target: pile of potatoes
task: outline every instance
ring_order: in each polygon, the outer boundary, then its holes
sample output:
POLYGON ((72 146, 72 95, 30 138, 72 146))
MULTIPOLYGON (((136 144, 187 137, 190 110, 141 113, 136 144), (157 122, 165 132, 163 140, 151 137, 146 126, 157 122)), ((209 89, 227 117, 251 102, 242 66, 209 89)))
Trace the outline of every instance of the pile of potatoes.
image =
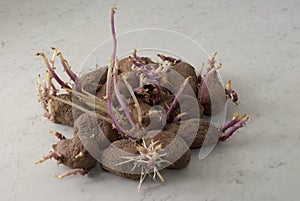
MULTIPOLYGON (((162 88, 159 100, 154 103, 151 98, 139 94, 135 94, 141 109, 141 126, 146 130, 143 137, 147 145, 152 141, 159 141, 163 149, 166 153, 165 160, 170 162, 163 165, 160 169, 170 168, 177 169, 186 167, 189 163, 191 157, 190 153, 190 149, 201 148, 206 138, 206 145, 217 142, 221 134, 218 128, 211 124, 208 118, 202 118, 205 116, 209 117, 214 113, 216 114, 223 110, 226 100, 226 96, 224 88, 218 78, 217 73, 213 73, 206 78, 204 87, 204 76, 195 72, 195 68, 188 63, 178 59, 169 65, 170 69, 167 75, 165 84, 162 88), (175 106, 168 118, 162 118, 158 115, 165 115, 176 95, 186 78, 188 78, 188 84, 181 93, 175 106), (150 112, 157 106, 162 113, 150 112)), ((47 157, 58 159, 57 161, 73 169, 80 169, 85 174, 99 163, 104 170, 120 176, 132 179, 137 179, 141 176, 139 168, 132 170, 133 162, 126 163, 118 165, 124 161, 124 157, 132 155, 139 155, 137 145, 141 144, 141 140, 132 140, 122 133, 115 129, 112 123, 100 117, 111 118, 109 114, 99 110, 92 104, 82 100, 82 96, 76 95, 84 90, 85 93, 92 94, 96 100, 106 103, 106 84, 108 67, 101 67, 84 74, 78 78, 77 84, 80 88, 72 86, 72 92, 56 94, 47 104, 51 113, 51 120, 55 123, 63 124, 74 127, 74 136, 72 139, 60 138, 57 144, 52 145, 53 151, 58 157, 47 157)), ((138 121, 138 113, 134 103, 129 92, 121 78, 125 76, 133 89, 139 87, 139 73, 132 67, 134 66, 132 57, 127 57, 119 60, 118 79, 118 86, 122 94, 128 105, 132 119, 136 122, 138 121)), ((112 97, 112 104, 117 107, 117 102, 112 85, 111 95, 112 97)), ((152 65, 152 61, 149 57, 148 64, 152 65)), ((146 86, 147 90, 151 90, 151 86, 146 86)))

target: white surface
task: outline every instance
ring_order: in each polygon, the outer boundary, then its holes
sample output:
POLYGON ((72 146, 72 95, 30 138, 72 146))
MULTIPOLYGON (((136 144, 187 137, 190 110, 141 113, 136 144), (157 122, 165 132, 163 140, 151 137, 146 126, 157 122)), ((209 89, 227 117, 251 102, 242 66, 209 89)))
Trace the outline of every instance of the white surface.
MULTIPOLYGON (((102 1, 47 1, 43 0, 19 1, 1 0, 0 5, 0 92, 0 131, 1 135, 0 146, 1 159, 0 168, 0 200, 105 200, 185 200, 285 200, 298 200, 300 196, 299 188, 300 182, 300 140, 299 107, 300 45, 300 4, 298 0, 284 1, 198 1, 194 0, 180 1, 116 1, 109 3, 102 1), (113 5, 118 6, 117 21, 117 29, 118 33, 138 28, 149 27, 157 27, 169 29, 183 33, 200 43, 208 52, 219 51, 218 57, 223 63, 225 67, 221 70, 224 80, 232 79, 234 88, 239 92, 241 99, 238 111, 248 113, 254 118, 239 134, 227 142, 219 144, 209 157, 201 161, 197 159, 198 150, 194 152, 192 160, 188 168, 181 170, 169 170, 163 173, 167 182, 163 185, 147 180, 140 193, 135 192, 136 182, 120 178, 104 172, 95 172, 90 176, 74 176, 61 180, 54 178, 54 174, 63 173, 68 168, 56 165, 54 161, 49 161, 39 165, 34 165, 34 161, 50 150, 50 145, 57 140, 47 132, 56 129, 71 137, 72 129, 53 124, 42 117, 42 110, 37 101, 36 76, 44 71, 40 58, 33 57, 36 51, 50 52, 50 47, 54 46, 63 51, 75 70, 82 63, 84 58, 101 42, 110 37, 109 22, 109 8, 113 5)), ((234 105, 230 110, 236 110, 234 105)))

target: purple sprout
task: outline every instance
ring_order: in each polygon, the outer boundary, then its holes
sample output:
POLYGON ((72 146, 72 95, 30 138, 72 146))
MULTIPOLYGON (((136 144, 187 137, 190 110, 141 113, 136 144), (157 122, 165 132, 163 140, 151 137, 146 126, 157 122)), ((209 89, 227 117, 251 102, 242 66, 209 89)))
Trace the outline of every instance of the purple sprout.
POLYGON ((215 67, 215 57, 217 53, 215 52, 208 61, 208 65, 207 72, 204 76, 203 78, 202 75, 202 71, 204 67, 204 63, 202 66, 198 75, 198 82, 200 83, 202 82, 201 90, 200 103, 203 103, 204 101, 205 94, 207 91, 207 86, 206 84, 210 76, 214 74, 216 75, 218 68, 219 70, 222 66, 221 62, 219 65, 220 66, 215 67))
MULTIPOLYGON (((59 52, 58 51, 57 56, 59 56, 61 63, 64 69, 64 70, 70 78, 74 83, 76 89, 79 91, 81 90, 80 87, 79 85, 78 87, 78 78, 76 74, 72 71, 71 67, 67 61, 63 56, 61 52, 59 52)), ((55 51, 57 50, 54 47, 55 51)))
MULTIPOLYGON (((214 53, 208 61, 208 65, 207 72, 204 77, 202 76, 203 66, 203 64, 201 68, 197 77, 198 81, 198 83, 200 83, 202 82, 201 90, 200 103, 203 104, 205 96, 205 94, 207 91, 207 84, 206 86, 207 81, 211 75, 217 75, 217 70, 221 68, 222 66, 221 62, 219 65, 220 66, 215 67, 215 57, 217 53, 214 53)), ((231 87, 231 80, 229 80, 225 88, 225 94, 227 99, 232 99, 232 100, 237 106, 238 102, 238 95, 231 87)))
POLYGON ((241 115, 240 115, 236 112, 235 112, 233 117, 232 120, 231 120, 224 124, 220 130, 221 130, 222 134, 219 138, 220 141, 225 141, 235 133, 239 128, 243 127, 250 118, 250 117, 245 114, 241 115))
POLYGON ((181 61, 182 60, 178 59, 168 56, 166 56, 159 54, 156 55, 163 61, 167 61, 173 65, 178 63, 181 62, 181 61))
POLYGON ((157 63, 153 62, 150 60, 146 62, 143 61, 145 57, 141 57, 137 56, 136 51, 136 49, 133 53, 133 61, 137 61, 132 63, 134 64, 134 69, 138 72, 142 74, 142 75, 140 78, 140 87, 142 87, 149 84, 153 85, 157 84, 158 85, 162 79, 166 78, 166 75, 168 68, 163 67, 160 63, 157 63))
POLYGON ((231 87, 231 80, 228 80, 225 90, 225 92, 227 99, 232 99, 233 102, 237 105, 238 105, 238 99, 239 101, 238 95, 231 87))
POLYGON ((172 113, 178 102, 180 96, 183 92, 183 91, 187 85, 190 79, 191 79, 190 75, 189 77, 187 77, 181 85, 180 88, 176 94, 174 99, 171 104, 167 112, 167 117, 169 118, 171 113, 172 113))
POLYGON ((160 101, 162 88, 161 87, 160 85, 155 85, 156 93, 155 97, 153 101, 153 103, 154 105, 158 103, 160 101))
MULTIPOLYGON (((62 81, 62 80, 55 71, 55 65, 54 67, 56 57, 59 56, 63 67, 68 76, 69 76, 74 83, 74 84, 77 89, 79 88, 77 85, 78 81, 78 77, 76 75, 71 69, 70 65, 68 63, 63 57, 61 52, 57 52, 57 49, 52 47, 53 53, 52 57, 49 61, 48 59, 44 53, 40 52, 36 53, 36 56, 41 56, 43 59, 45 63, 47 68, 46 73, 46 77, 42 84, 40 79, 40 75, 38 75, 38 86, 39 102, 41 102, 44 110, 44 115, 51 120, 55 119, 49 108, 49 105, 51 105, 52 99, 61 99, 56 96, 58 91, 58 90, 53 83, 52 80, 53 79, 59 84, 61 88, 65 90, 70 94, 72 93, 72 89, 70 85, 69 84, 62 81)), ((72 104, 68 102, 67 104, 71 105, 72 107, 72 104)))
MULTIPOLYGON (((108 69, 107 79, 106 92, 106 99, 107 103, 108 111, 111 117, 113 125, 120 133, 125 134, 129 137, 134 140, 136 139, 136 136, 124 129, 119 123, 114 113, 111 98, 111 89, 112 75, 114 78, 114 89, 116 90, 116 94, 117 98, 120 103, 122 108, 127 116, 129 113, 128 108, 121 103, 124 103, 124 102, 120 94, 118 89, 116 80, 117 68, 115 67, 116 59, 116 51, 117 43, 115 30, 114 23, 114 17, 116 10, 116 8, 112 8, 111 11, 111 28, 113 40, 113 51, 111 59, 111 62, 108 69)), ((129 117, 132 121, 132 119, 129 114, 129 117)))
POLYGON ((112 8, 111 17, 111 28, 113 40, 113 51, 111 60, 111 64, 109 66, 107 78, 106 92, 106 96, 108 111, 112 119, 112 122, 115 128, 122 134, 123 134, 127 135, 130 139, 135 140, 139 139, 140 137, 138 134, 139 129, 138 124, 135 123, 132 118, 129 110, 119 90, 117 80, 118 67, 118 63, 116 57, 116 52, 117 44, 115 28, 114 21, 114 17, 116 9, 117 8, 112 8), (132 127, 130 130, 127 130, 122 127, 114 113, 114 109, 112 105, 111 96, 111 84, 112 78, 113 76, 114 88, 116 95, 116 97, 121 107, 121 110, 125 113, 126 117, 127 121, 128 120, 132 127))
MULTIPOLYGON (((146 95, 147 91, 146 93, 144 87, 146 85, 151 85, 154 87, 155 91, 155 96, 152 101, 153 105, 157 104, 160 100, 160 99, 162 88, 160 85, 161 82, 165 80, 169 71, 169 67, 163 67, 161 63, 157 63, 152 61, 150 58, 146 57, 140 57, 136 54, 136 50, 135 49, 132 55, 132 59, 134 67, 135 70, 140 73, 140 87, 139 87, 134 91, 137 93, 142 95, 146 95)), ((173 61, 177 60, 170 57, 166 57, 162 55, 158 55, 161 57, 167 58, 173 61)))
POLYGON ((157 63, 151 60, 151 59, 147 57, 143 57, 137 56, 136 52, 137 54, 137 52, 135 48, 132 54, 132 57, 131 57, 133 64, 139 67, 144 66, 142 65, 153 63, 157 63))
MULTIPOLYGON (((51 67, 48 60, 48 59, 44 53, 40 52, 36 53, 36 56, 40 56, 42 57, 51 76, 50 79, 53 78, 55 79, 62 88, 66 88, 71 89, 71 87, 60 79, 60 77, 56 74, 54 64, 53 60, 52 60, 49 62, 53 65, 51 67)), ((52 59, 54 57, 53 55, 52 59)))

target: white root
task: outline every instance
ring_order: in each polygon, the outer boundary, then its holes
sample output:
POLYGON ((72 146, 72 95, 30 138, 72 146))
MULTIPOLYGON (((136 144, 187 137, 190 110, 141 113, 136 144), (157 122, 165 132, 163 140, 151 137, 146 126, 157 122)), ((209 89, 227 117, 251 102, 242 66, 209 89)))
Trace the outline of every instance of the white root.
POLYGON ((155 142, 152 140, 148 147, 143 138, 143 142, 141 145, 137 145, 137 150, 139 151, 140 155, 138 155, 122 157, 120 158, 126 159, 128 159, 115 165, 116 166, 122 165, 131 162, 133 162, 133 166, 131 170, 133 170, 138 167, 141 167, 140 180, 137 188, 139 192, 140 191, 142 183, 144 182, 145 178, 149 175, 154 181, 156 180, 156 176, 158 176, 162 183, 163 182, 165 181, 163 177, 160 173, 158 167, 159 167, 164 163, 172 164, 172 163, 166 160, 165 160, 161 158, 167 155, 167 154, 163 148, 162 150, 162 144, 158 142, 160 141, 155 141, 155 142))

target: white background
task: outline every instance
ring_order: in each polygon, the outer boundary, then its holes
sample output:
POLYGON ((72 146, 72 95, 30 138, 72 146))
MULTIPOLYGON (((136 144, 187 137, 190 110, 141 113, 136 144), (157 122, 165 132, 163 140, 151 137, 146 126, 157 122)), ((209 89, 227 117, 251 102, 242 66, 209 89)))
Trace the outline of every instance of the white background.
POLYGON ((41 0, 20 1, 0 0, 0 137, 0 200, 44 200, 48 201, 107 200, 201 200, 205 201, 254 200, 298 200, 300 196, 299 188, 300 182, 300 132, 299 109, 300 43, 300 4, 298 0, 235 1, 209 0, 163 1, 159 0, 151 1, 75 1, 41 0), (209 157, 201 161, 197 157, 198 151, 193 151, 193 157, 188 167, 182 170, 170 170, 163 172, 166 181, 163 185, 147 180, 140 193, 136 193, 137 182, 121 178, 99 170, 93 171, 90 176, 73 176, 60 180, 52 176, 65 172, 68 168, 56 165, 55 161, 48 161, 40 165, 35 165, 34 161, 49 151, 56 139, 48 134, 49 130, 59 130, 68 136, 72 136, 72 129, 53 124, 43 117, 41 108, 37 101, 36 79, 38 73, 44 73, 42 60, 33 56, 36 51, 44 51, 49 54, 53 45, 63 52, 76 72, 85 58, 97 45, 110 37, 109 20, 110 6, 118 6, 116 21, 118 34, 133 29, 148 27, 169 29, 185 34, 198 42, 210 53, 217 51, 219 60, 223 62, 224 67, 221 71, 224 80, 232 79, 234 88, 239 92, 241 103, 238 108, 230 104, 230 112, 237 110, 242 113, 246 112, 253 117, 252 121, 234 137, 225 143, 220 143, 209 157))

